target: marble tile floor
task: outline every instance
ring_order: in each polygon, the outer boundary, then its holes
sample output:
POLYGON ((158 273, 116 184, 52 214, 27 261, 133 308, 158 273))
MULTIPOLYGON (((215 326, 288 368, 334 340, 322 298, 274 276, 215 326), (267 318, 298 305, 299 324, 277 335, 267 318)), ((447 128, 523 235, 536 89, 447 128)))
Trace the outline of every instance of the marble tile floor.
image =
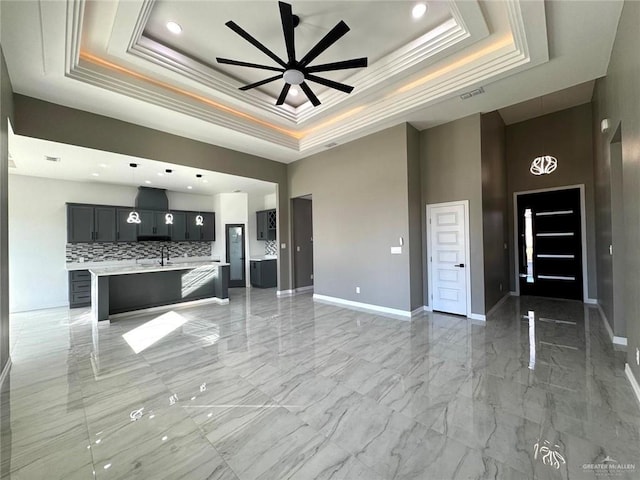
POLYGON ((2 386, 0 408, 0 474, 2 479, 172 479, 263 480, 536 479, 640 478, 640 409, 623 371, 624 354, 613 350, 597 310, 576 302, 511 297, 486 323, 429 312, 409 322, 314 302, 309 295, 277 299, 273 290, 232 290, 228 306, 210 305, 174 309, 171 314, 139 314, 104 325, 92 324, 87 309, 55 309, 11 315, 12 370, 2 386))

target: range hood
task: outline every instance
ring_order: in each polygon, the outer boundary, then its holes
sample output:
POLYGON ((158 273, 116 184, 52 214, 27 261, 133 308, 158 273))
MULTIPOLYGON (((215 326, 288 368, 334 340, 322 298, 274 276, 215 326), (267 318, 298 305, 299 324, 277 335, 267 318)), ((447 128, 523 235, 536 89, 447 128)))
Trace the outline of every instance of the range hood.
MULTIPOLYGON (((142 186, 138 188, 138 193, 135 200, 135 209, 138 211, 151 211, 165 213, 169 211, 169 204, 166 190, 142 186)), ((157 229, 152 226, 147 225, 143 225, 146 222, 155 222, 155 216, 140 214, 143 224, 139 224, 137 241, 170 241, 172 237, 156 233, 157 229)))
POLYGON ((142 186, 138 188, 138 193, 135 200, 135 208, 139 210, 148 210, 163 211, 165 212, 169 210, 168 198, 165 189, 161 189, 142 186))

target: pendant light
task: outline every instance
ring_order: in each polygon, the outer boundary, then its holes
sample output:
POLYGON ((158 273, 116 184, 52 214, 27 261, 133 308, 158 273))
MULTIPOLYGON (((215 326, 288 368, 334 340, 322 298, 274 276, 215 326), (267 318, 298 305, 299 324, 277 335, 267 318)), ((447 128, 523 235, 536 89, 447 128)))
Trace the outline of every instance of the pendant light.
MULTIPOLYGON (((550 174, 556 170, 558 162, 557 158, 551 155, 546 154, 545 145, 545 140, 546 134, 544 134, 542 140, 542 151, 544 154, 533 159, 529 169, 531 174, 538 176, 550 174)), ((540 100, 540 117, 543 113, 543 98, 541 95, 540 100)))
POLYGON ((197 215, 195 219, 196 223, 196 226, 203 226, 204 224, 204 220, 202 215, 197 215))
MULTIPOLYGON (((132 224, 138 224, 142 223, 142 221, 138 213, 135 209, 135 208, 130 211, 127 219, 127 223, 132 224)), ((135 170, 139 164, 135 163, 130 163, 129 166, 133 169, 132 172, 132 178, 134 185, 135 183, 135 170)))

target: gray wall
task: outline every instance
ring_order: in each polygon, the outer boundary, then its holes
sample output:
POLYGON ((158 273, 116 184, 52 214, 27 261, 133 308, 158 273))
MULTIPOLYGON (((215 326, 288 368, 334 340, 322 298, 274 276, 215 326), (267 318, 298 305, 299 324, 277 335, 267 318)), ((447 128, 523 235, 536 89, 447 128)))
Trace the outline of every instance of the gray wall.
POLYGON ((0 371, 4 368, 9 358, 10 351, 9 332, 10 328, 9 315, 9 283, 8 238, 8 121, 11 120, 13 125, 13 116, 14 108, 12 87, 5 61, 4 55, 0 46, 0 181, 0 371))
POLYGON ((294 278, 294 288, 298 288, 310 286, 314 283, 312 278, 313 270, 313 227, 312 200, 301 198, 294 198, 292 201, 292 242, 294 278))
MULTIPOLYGON (((15 133, 62 143, 70 144, 144 158, 168 162, 277 183, 279 228, 279 238, 288 239, 289 198, 287 190, 287 170, 284 164, 220 147, 114 119, 66 107, 20 95, 15 95, 15 133)), ((289 250, 280 251, 279 259, 278 282, 280 291, 289 289, 291 276, 289 250)))
MULTIPOLYGON (((588 282, 588 297, 593 299, 597 298, 595 238, 595 216, 591 103, 582 105, 510 125, 506 127, 506 143, 509 231, 510 252, 513 252, 513 193, 517 192, 580 184, 585 184, 586 230, 588 282), (557 170, 549 175, 534 176, 529 171, 531 160, 542 154, 554 155, 558 160, 557 170)), ((514 257, 510 254, 510 289, 515 292, 514 257)))
POLYGON ((507 195, 507 173, 505 143, 505 125, 500 115, 496 112, 481 115, 481 154, 482 176, 482 199, 484 267, 485 311, 489 311, 509 290, 509 251, 503 247, 508 241, 507 195))
MULTIPOLYGON (((426 130, 421 132, 421 169, 423 206, 422 210, 426 213, 426 205, 461 200, 469 200, 470 246, 471 257, 469 261, 471 272, 471 309, 473 313, 485 314, 483 249, 481 154, 481 117, 479 113, 453 122, 426 130)), ((424 264, 424 298, 428 300, 427 268, 424 264)))
MULTIPOLYGON (((636 349, 640 347, 640 274, 640 201, 639 197, 640 187, 640 57, 639 53, 640 49, 640 2, 625 2, 621 16, 605 82, 598 80, 594 96, 595 109, 597 116, 593 122, 597 126, 602 118, 610 118, 611 128, 607 133, 596 135, 596 171, 605 170, 609 155, 608 148, 619 124, 621 126, 622 160, 622 184, 624 228, 624 241, 622 246, 616 244, 614 239, 614 266, 616 257, 622 257, 624 264, 623 272, 614 270, 612 281, 614 290, 624 290, 624 312, 626 319, 626 332, 628 341, 627 360, 636 379, 640 382, 640 368, 635 361, 636 349)), ((597 211, 604 212, 611 210, 613 205, 607 205, 606 193, 597 198, 597 211)), ((601 249, 605 245, 599 245, 598 258, 606 254, 601 249)), ((614 204, 613 209, 619 211, 619 206, 614 204)))
POLYGON ((313 194, 314 262, 314 293, 323 295, 406 311, 411 309, 410 258, 412 239, 409 230, 408 193, 407 124, 402 124, 337 147, 288 165, 290 196, 295 197, 313 194), (399 246, 399 236, 406 240, 401 255, 390 255, 390 246, 399 246), (356 285, 362 289, 360 294, 355 293, 356 285))
POLYGON ((410 293, 411 307, 412 311, 426 304, 423 292, 423 264, 424 260, 422 246, 422 238, 425 231, 425 215, 423 211, 420 162, 420 132, 410 125, 407 125, 407 138, 406 142, 407 148, 408 205, 409 227, 410 283, 411 289, 410 293))

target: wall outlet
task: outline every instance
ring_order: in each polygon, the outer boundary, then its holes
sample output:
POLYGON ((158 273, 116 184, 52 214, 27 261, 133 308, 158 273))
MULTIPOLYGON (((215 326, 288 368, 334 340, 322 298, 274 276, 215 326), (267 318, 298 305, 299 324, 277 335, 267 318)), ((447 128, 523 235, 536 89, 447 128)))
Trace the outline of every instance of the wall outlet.
POLYGON ((286 243, 282 243, 281 245, 281 249, 286 249, 286 243))
POLYGON ((356 294, 360 294, 360 287, 358 286, 354 289, 356 290, 356 294))
POLYGON ((314 278, 314 274, 312 274, 314 273, 310 274, 310 279, 313 280, 314 278))
POLYGON ((609 253, 611 257, 613 254, 613 247, 610 243, 609 248, 609 253))
POLYGON ((83 257, 79 257, 79 261, 80 263, 84 263, 85 262, 85 258, 83 257))
POLYGON ((640 365, 640 348, 637 347, 636 350, 636 362, 639 367, 640 365))
POLYGON ((402 247, 398 246, 396 247, 390 247, 391 253, 392 254, 401 254, 402 252, 402 247))

